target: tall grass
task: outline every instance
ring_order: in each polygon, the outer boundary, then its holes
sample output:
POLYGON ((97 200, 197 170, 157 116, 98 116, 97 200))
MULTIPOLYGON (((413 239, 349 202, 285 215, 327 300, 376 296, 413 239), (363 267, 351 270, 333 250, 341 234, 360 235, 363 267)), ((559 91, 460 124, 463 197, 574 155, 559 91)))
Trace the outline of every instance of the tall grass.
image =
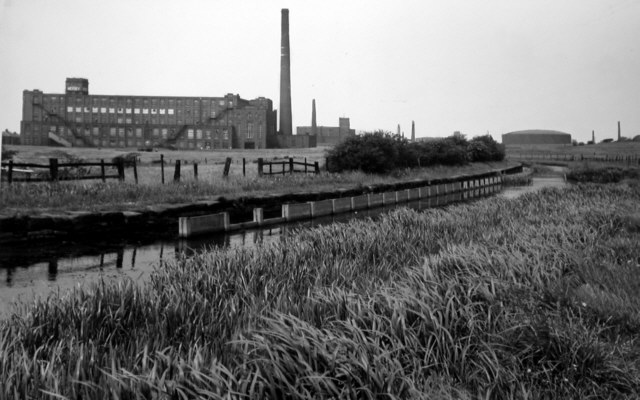
POLYGON ((420 213, 401 208, 375 221, 361 220, 306 230, 254 249, 215 250, 162 265, 144 287, 128 282, 93 285, 27 305, 0 326, 0 397, 131 398, 418 398, 637 398, 640 392, 639 320, 640 256, 640 188, 584 185, 564 190, 545 190, 513 200, 497 199, 420 213))

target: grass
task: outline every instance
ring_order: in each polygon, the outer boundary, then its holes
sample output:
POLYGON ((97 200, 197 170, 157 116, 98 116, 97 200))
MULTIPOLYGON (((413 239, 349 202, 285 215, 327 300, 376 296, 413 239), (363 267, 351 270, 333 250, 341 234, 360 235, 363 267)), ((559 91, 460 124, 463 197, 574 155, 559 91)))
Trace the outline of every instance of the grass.
POLYGON ((0 208, 3 214, 13 215, 27 213, 31 215, 48 212, 78 210, 89 211, 112 210, 133 210, 160 203, 186 203, 220 197, 231 198, 246 196, 255 196, 267 194, 281 194, 305 191, 320 191, 396 182, 400 180, 421 179, 432 179, 463 174, 477 173, 515 164, 503 163, 478 163, 457 167, 439 167, 418 169, 398 172, 388 175, 374 175, 355 172, 336 174, 324 172, 318 175, 311 174, 277 175, 270 177, 246 176, 236 173, 232 174, 226 179, 222 179, 222 166, 211 166, 220 170, 217 178, 212 178, 207 169, 199 169, 199 180, 195 181, 192 175, 185 174, 179 183, 172 182, 172 170, 165 171, 166 185, 160 184, 160 166, 146 166, 139 169, 139 176, 155 176, 151 181, 140 180, 138 186, 133 182, 132 171, 128 168, 126 182, 110 181, 81 181, 61 182, 57 184, 41 183, 24 183, 8 185, 4 182, 0 196, 0 208))
POLYGON ((418 213, 404 208, 382 217, 379 221, 363 220, 306 230, 254 249, 211 250, 191 258, 178 259, 158 268, 144 287, 128 282, 96 284, 25 305, 0 325, 0 397, 11 398, 273 398, 519 398, 637 398, 640 393, 640 295, 640 221, 640 187, 625 185, 577 185, 565 190, 548 189, 513 200, 495 198, 477 203, 418 213))

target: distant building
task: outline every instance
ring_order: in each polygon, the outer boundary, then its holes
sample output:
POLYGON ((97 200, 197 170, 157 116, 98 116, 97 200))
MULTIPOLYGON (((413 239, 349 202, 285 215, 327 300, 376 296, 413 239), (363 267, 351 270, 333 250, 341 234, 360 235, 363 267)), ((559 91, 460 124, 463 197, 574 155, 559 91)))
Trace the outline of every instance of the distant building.
POLYGON ((193 149, 266 148, 268 143, 274 144, 276 133, 276 115, 271 100, 263 97, 251 100, 242 99, 239 95, 229 94, 219 97, 134 96, 130 95, 89 95, 89 80, 82 78, 67 78, 65 94, 44 93, 39 90, 24 90, 21 129, 22 145, 54 145, 88 147, 112 147, 117 148, 150 146, 193 149))
POLYGON ((349 118, 339 118, 339 124, 337 127, 321 126, 311 127, 313 126, 305 126, 297 127, 296 131, 297 135, 311 135, 315 129, 316 139, 317 146, 332 146, 340 143, 350 137, 356 137, 355 129, 350 129, 350 122, 349 118))
POLYGON ((2 132, 2 141, 3 145, 19 145, 21 144, 20 135, 17 134, 19 133, 12 132, 7 129, 4 129, 6 130, 2 132))
POLYGON ((557 144, 571 144, 571 135, 563 132, 551 130, 525 130, 521 131, 517 131, 508 133, 502 135, 502 144, 507 145, 534 145, 557 144))

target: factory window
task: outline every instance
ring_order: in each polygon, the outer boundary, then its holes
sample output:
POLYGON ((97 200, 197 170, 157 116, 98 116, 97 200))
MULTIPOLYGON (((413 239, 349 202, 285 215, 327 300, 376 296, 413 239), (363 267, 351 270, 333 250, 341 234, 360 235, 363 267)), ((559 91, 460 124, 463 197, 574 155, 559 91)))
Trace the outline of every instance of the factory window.
POLYGON ((202 139, 202 131, 201 129, 197 129, 196 132, 196 139, 202 139))
POLYGON ((220 100, 219 103, 220 106, 224 106, 225 104, 225 100, 220 100))
POLYGON ((115 108, 111 108, 110 106, 109 111, 109 113, 113 114, 114 112, 115 114, 115 108))
POLYGON ((126 108, 125 112, 128 114, 131 114, 132 110, 131 108, 126 108))
POLYGON ((73 112, 73 107, 69 106, 67 108, 67 112, 73 112))
POLYGON ((159 128, 154 128, 153 131, 153 136, 154 138, 158 138, 160 134, 159 128))
POLYGON ((122 138, 123 137, 124 137, 125 132, 124 128, 118 128, 118 136, 122 138))
POLYGON ((110 135, 111 137, 115 137, 116 135, 116 128, 112 127, 111 129, 110 127, 110 135))
POLYGON ((229 138, 228 130, 225 129, 223 132, 223 138, 224 140, 228 140, 229 138))
POLYGON ((82 117, 76 117, 75 121, 78 123, 81 123, 82 121, 82 117))
POLYGON ((135 108, 134 110, 134 114, 140 114, 140 108, 135 108))
POLYGON ((163 128, 161 132, 162 134, 162 138, 165 139, 167 138, 168 132, 167 128, 163 128))
POLYGON ((97 113, 99 112, 99 108, 97 107, 92 107, 92 111, 93 113, 97 113))
POLYGON ((132 119, 130 118, 126 118, 126 122, 127 124, 131 124, 132 123, 132 119))
POLYGON ((107 111, 108 110, 104 107, 101 107, 100 112, 102 113, 106 113, 107 111))
POLYGON ((164 115, 165 113, 165 109, 159 109, 159 114, 164 115))
POLYGON ((174 113, 174 109, 168 109, 168 113, 169 115, 173 115, 174 113))
POLYGON ((137 128, 135 129, 136 137, 141 138, 142 136, 142 130, 141 128, 137 128))
POLYGON ((94 136, 98 136, 99 134, 99 129, 98 127, 94 127, 93 130, 93 134, 94 136))
POLYGON ((148 114, 149 112, 150 111, 146 108, 143 108, 142 113, 144 114, 148 114))
POLYGON ((87 113, 91 112, 91 111, 90 107, 84 107, 84 112, 87 113))
POLYGON ((157 109, 153 108, 152 110, 151 108, 151 114, 157 114, 157 109))
POLYGON ((119 113, 124 113, 124 109, 122 108, 118 108, 117 111, 119 113))
POLYGON ((253 123, 247 123, 247 137, 248 139, 252 139, 254 138, 253 123))
POLYGON ((55 126, 50 126, 50 132, 55 132, 57 131, 57 127, 55 126))
POLYGON ((194 135, 194 130, 192 129, 188 129, 187 131, 187 135, 188 139, 193 139, 194 135))

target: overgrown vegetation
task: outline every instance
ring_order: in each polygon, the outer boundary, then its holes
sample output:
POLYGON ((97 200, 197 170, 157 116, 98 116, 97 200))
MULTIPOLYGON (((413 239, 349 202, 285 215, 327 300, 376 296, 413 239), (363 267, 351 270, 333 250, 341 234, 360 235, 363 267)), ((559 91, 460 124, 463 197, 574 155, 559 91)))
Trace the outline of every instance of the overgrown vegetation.
POLYGON ((160 267, 142 288, 130 282, 100 284, 36 302, 0 324, 0 397, 132 398, 272 398, 517 398, 637 398, 640 394, 640 348, 636 340, 640 331, 640 207, 638 187, 582 185, 563 190, 546 190, 511 200, 495 198, 477 203, 421 213, 403 209, 374 221, 364 220, 301 231, 292 237, 253 249, 213 250, 189 259, 180 259, 160 267))
POLYGON ((566 179, 579 182, 612 183, 616 183, 626 179, 631 179, 636 180, 640 179, 640 168, 636 167, 625 167, 609 165, 600 165, 596 166, 585 163, 571 167, 566 179))
POLYGON ((335 172, 359 170, 369 173, 386 173, 399 169, 438 165, 463 165, 469 162, 503 161, 505 155, 504 147, 496 142, 490 135, 475 137, 469 141, 463 135, 457 134, 447 138, 423 142, 411 142, 401 136, 381 131, 377 131, 347 139, 327 152, 330 170, 335 172))

